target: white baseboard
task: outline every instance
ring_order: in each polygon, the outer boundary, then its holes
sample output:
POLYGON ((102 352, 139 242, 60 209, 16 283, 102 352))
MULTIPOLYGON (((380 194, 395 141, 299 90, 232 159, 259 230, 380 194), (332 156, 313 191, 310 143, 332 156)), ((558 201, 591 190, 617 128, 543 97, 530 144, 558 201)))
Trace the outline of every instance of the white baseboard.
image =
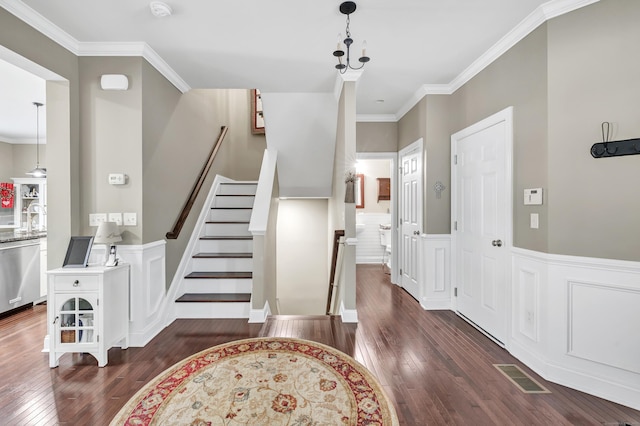
POLYGON ((249 323, 264 323, 269 315, 271 315, 271 312, 268 301, 266 301, 263 309, 251 309, 249 313, 249 323))
POLYGON ((340 310, 340 315, 343 323, 358 323, 358 317, 357 310, 355 309, 345 309, 344 305, 341 301, 340 310))
POLYGON ((443 299, 439 300, 435 299, 431 299, 429 300, 421 301, 420 306, 425 310, 452 310, 451 299, 443 299))

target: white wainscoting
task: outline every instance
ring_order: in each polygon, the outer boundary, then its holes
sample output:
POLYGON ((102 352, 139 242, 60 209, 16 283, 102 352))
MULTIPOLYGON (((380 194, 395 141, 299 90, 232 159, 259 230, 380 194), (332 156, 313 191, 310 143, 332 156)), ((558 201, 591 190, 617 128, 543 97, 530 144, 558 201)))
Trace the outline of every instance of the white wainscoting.
POLYGON ((510 352, 546 379, 600 397, 640 410, 640 262, 634 262, 555 255, 514 248, 512 267, 512 331, 507 347, 510 352))
MULTIPOLYGON (((390 213, 356 213, 356 223, 363 223, 366 228, 356 235, 358 241, 356 247, 356 264, 382 264, 384 248, 380 243, 379 225, 383 224, 390 225, 391 217, 390 213)), ((385 261, 389 260, 385 256, 385 261)))
POLYGON ((420 305, 426 310, 433 310, 452 309, 451 290, 451 235, 447 234, 422 234, 420 248, 419 259, 421 259, 419 273, 418 277, 420 290, 420 305))
MULTIPOLYGON (((162 240, 142 245, 117 245, 117 255, 120 260, 131 265, 130 274, 130 305, 129 346, 136 347, 143 347, 165 327, 165 322, 162 316, 166 300, 165 249, 166 242, 162 240)), ((92 250, 90 262, 98 262, 104 258, 106 246, 96 244, 92 250)))

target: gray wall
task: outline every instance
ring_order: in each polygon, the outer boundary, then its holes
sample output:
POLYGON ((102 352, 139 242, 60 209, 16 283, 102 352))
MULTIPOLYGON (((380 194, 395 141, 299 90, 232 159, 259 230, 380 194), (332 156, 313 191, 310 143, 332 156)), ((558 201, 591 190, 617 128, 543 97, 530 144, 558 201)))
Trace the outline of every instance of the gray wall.
MULTIPOLYGON (((30 144, 13 144, 0 142, 0 182, 10 182, 12 178, 27 178, 26 172, 32 170, 36 165, 37 152, 36 151, 36 145, 30 144)), ((40 144, 39 152, 40 166, 46 168, 46 145, 40 144)))
POLYGON ((428 95, 399 121, 398 144, 399 149, 424 136, 426 149, 425 216, 427 233, 449 233, 450 190, 443 191, 442 200, 435 200, 431 189, 436 180, 441 180, 449 189, 450 135, 509 106, 514 106, 514 245, 525 249, 561 254, 640 261, 640 224, 637 219, 640 201, 632 184, 640 179, 639 156, 593 159, 588 152, 592 144, 601 140, 601 122, 613 122, 614 140, 640 137, 637 101, 640 97, 640 82, 637 77, 640 61, 637 51, 637 42, 640 38, 640 2, 632 0, 603 0, 594 4, 551 20, 538 28, 450 96, 428 95), (544 187, 544 204, 540 206, 523 206, 523 189, 544 187), (539 213, 540 228, 536 230, 529 227, 529 213, 539 213))
POLYGON ((143 224, 142 217, 142 198, 143 192, 142 169, 142 104, 141 100, 142 88, 142 78, 141 67, 144 60, 139 57, 81 57, 79 62, 80 72, 81 139, 80 154, 80 193, 82 230, 84 235, 94 235, 97 228, 89 226, 89 213, 109 213, 136 212, 138 219, 136 227, 123 227, 123 244, 141 244, 143 224), (100 78, 101 74, 125 74, 129 80, 129 89, 125 91, 105 91, 100 88, 100 78), (109 185, 108 180, 108 173, 125 173, 128 178, 126 185, 109 185))
POLYGON ((356 125, 356 153, 385 152, 398 152, 398 122, 358 122, 356 125))
POLYGON ((636 0, 605 0, 548 22, 549 54, 548 58, 549 81, 549 187, 548 196, 549 222, 549 251, 556 253, 640 261, 640 198, 637 184, 640 180, 640 156, 634 156, 594 159, 589 152, 591 145, 601 141, 601 123, 606 120, 614 125, 613 140, 640 138, 640 57, 638 48, 640 40, 640 2, 636 0))
POLYGON ((13 145, 5 142, 0 142, 0 182, 11 182, 10 178, 16 176, 13 176, 13 145))
POLYGON ((0 7, 0 45, 54 72, 68 80, 68 83, 58 82, 47 82, 47 121, 48 171, 48 253, 48 268, 61 266, 70 235, 79 233, 80 225, 79 218, 79 111, 78 58, 70 52, 57 44, 5 10, 0 7))
POLYGON ((214 178, 218 174, 237 180, 257 180, 266 144, 265 135, 252 135, 250 125, 250 92, 246 90, 192 90, 183 95, 144 60, 142 66, 143 83, 142 98, 142 126, 143 220, 143 242, 147 243, 164 239, 166 233, 171 230, 220 132, 221 126, 226 125, 229 129, 201 191, 177 240, 168 240, 166 248, 166 271, 169 284, 178 266, 214 178))
MULTIPOLYGON (((515 246, 543 252, 547 252, 548 210, 549 203, 545 202, 542 206, 523 206, 523 189, 528 188, 543 187, 545 191, 551 190, 547 177, 547 27, 544 23, 452 95, 450 105, 450 135, 510 106, 514 106, 514 188, 513 201, 514 223, 513 233, 515 246), (529 213, 539 213, 540 226, 537 230, 529 228, 529 213)), ((445 191, 444 195, 450 196, 450 191, 445 191)))

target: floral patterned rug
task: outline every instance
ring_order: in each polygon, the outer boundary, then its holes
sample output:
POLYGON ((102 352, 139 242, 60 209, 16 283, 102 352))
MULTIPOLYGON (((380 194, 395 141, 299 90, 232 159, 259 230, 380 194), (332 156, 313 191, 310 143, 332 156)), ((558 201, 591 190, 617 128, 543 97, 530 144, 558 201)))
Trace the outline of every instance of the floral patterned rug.
POLYGON ((236 341, 213 347, 189 357, 160 374, 137 393, 120 411, 110 425, 291 425, 398 425, 398 420, 393 406, 385 395, 379 383, 366 368, 349 356, 333 348, 310 341, 288 338, 257 338, 236 341))

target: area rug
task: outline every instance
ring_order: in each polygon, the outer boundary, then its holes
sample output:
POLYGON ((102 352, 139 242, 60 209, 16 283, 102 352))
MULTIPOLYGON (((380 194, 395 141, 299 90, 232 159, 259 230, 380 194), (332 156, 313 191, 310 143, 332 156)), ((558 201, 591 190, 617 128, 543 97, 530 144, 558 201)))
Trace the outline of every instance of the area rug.
POLYGON ((231 342, 202 351, 184 360, 163 372, 133 396, 112 421, 110 425, 291 425, 398 425, 398 420, 394 409, 378 382, 366 368, 351 357, 331 347, 310 341, 288 338, 256 338, 231 342))

